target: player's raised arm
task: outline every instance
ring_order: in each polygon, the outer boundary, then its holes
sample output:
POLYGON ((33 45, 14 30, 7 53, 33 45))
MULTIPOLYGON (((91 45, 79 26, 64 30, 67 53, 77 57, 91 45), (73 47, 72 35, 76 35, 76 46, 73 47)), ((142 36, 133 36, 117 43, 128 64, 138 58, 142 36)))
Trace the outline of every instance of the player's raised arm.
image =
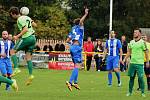
POLYGON ((80 20, 79 25, 82 26, 83 26, 83 23, 88 14, 89 9, 86 8, 85 11, 85 13, 80 20))

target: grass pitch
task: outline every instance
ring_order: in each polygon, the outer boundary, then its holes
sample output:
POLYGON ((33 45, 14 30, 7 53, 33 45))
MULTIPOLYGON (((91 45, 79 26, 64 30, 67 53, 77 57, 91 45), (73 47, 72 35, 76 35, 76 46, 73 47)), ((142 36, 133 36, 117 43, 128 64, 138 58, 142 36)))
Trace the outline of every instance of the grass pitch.
POLYGON ((27 69, 23 68, 21 73, 14 77, 17 81, 19 86, 19 90, 17 93, 12 90, 8 91, 5 90, 5 84, 3 84, 0 88, 0 100, 149 100, 150 94, 146 89, 146 98, 141 97, 140 91, 136 91, 137 87, 137 79, 136 77, 134 88, 133 95, 129 97, 125 97, 128 89, 128 85, 129 77, 123 72, 121 73, 122 87, 117 87, 117 80, 115 75, 113 72, 113 83, 112 87, 108 87, 107 84, 107 72, 103 72, 89 71, 90 72, 84 71, 80 71, 79 74, 79 85, 81 89, 80 91, 73 88, 72 92, 69 91, 65 84, 65 81, 70 79, 69 78, 71 73, 71 71, 52 70, 42 69, 34 69, 34 72, 35 78, 32 85, 28 86, 25 86, 25 82, 28 76, 28 74, 27 69))

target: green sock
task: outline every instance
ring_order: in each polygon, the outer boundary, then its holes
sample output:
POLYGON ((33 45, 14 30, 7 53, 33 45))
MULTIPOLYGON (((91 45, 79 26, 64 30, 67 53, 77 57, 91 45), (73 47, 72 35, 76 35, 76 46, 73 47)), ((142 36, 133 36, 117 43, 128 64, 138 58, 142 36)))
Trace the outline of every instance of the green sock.
POLYGON ((33 65, 31 60, 27 61, 27 62, 29 73, 29 75, 32 75, 32 69, 33 65))
POLYGON ((0 82, 7 83, 10 85, 14 84, 13 83, 13 81, 5 77, 1 76, 0 77, 0 82))
POLYGON ((132 93, 134 82, 134 78, 136 77, 130 77, 129 86, 129 92, 132 93))
POLYGON ((12 61, 14 65, 14 68, 18 68, 18 60, 16 55, 12 55, 12 61))
POLYGON ((144 93, 145 84, 144 83, 143 77, 139 77, 141 78, 138 78, 140 83, 141 92, 144 93))

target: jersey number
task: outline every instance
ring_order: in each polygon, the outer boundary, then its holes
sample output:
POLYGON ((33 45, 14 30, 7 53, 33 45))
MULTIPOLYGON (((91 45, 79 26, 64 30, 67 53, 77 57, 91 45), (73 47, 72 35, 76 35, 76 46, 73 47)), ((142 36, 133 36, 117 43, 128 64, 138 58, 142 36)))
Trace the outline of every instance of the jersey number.
POLYGON ((28 28, 31 28, 31 24, 30 20, 26 20, 26 21, 28 24, 28 28))
POLYGON ((77 33, 74 28, 73 32, 75 35, 75 40, 79 40, 80 35, 77 35, 77 33))

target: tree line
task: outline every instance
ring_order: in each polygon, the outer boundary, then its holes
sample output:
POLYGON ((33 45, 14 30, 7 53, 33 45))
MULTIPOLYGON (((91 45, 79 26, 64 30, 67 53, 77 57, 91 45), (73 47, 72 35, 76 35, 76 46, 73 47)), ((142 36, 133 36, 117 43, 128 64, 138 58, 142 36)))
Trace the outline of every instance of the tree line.
MULTIPOLYGON (((87 7, 89 8, 89 13, 88 17, 85 22, 85 39, 89 36, 90 36, 94 39, 99 38, 108 37, 109 29, 109 6, 110 0, 0 0, 0 32, 7 29, 10 33, 15 34, 19 33, 16 27, 16 21, 11 18, 10 17, 8 11, 11 6, 16 6, 20 8, 23 6, 27 6, 30 10, 29 16, 38 24, 38 28, 36 28, 36 33, 38 38, 44 38, 57 39, 62 40, 60 39, 65 39, 73 24, 73 19, 79 17, 84 14, 84 8, 87 7), (61 7, 63 3, 65 5, 65 7, 61 7), (68 7, 72 8, 70 9, 66 8, 68 7)), ((119 37, 124 34, 128 36, 128 38, 132 38, 132 36, 133 28, 138 27, 142 27, 146 28, 150 27, 150 0, 113 0, 113 30, 117 31, 119 37)))

